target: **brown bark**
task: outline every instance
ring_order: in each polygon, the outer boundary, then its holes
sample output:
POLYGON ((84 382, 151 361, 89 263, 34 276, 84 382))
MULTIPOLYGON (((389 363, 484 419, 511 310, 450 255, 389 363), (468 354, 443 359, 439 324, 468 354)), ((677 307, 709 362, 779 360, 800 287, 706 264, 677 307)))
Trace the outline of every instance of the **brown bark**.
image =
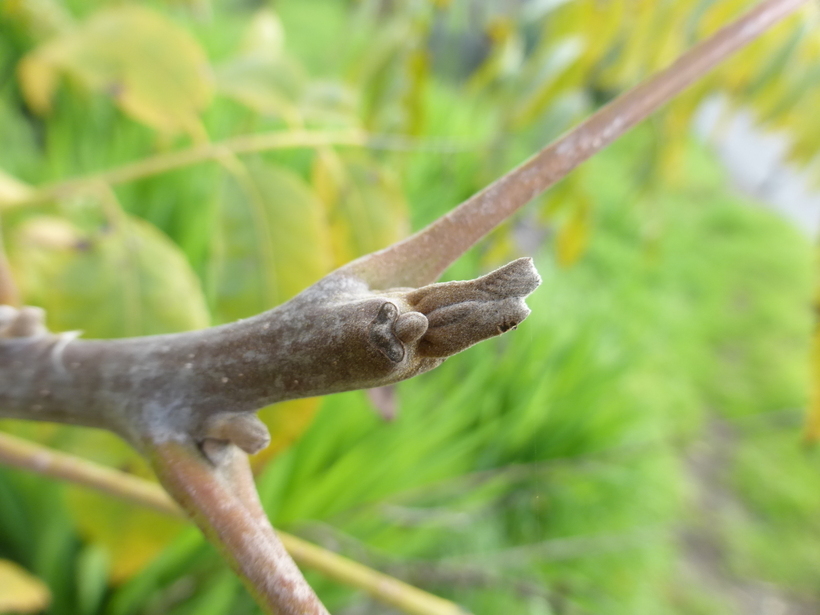
MULTIPOLYGON (((69 334, 53 335, 43 329, 41 311, 0 305, 0 416, 71 423, 112 429, 149 457, 161 481, 213 541, 222 548, 266 610, 273 613, 324 613, 324 608, 284 554, 255 497, 245 452, 254 452, 267 443, 268 433, 252 412, 275 401, 390 384, 432 369, 445 359, 479 341, 513 328, 530 313, 522 301, 541 282, 529 259, 520 259, 478 280, 408 288, 432 283, 463 252, 523 205, 661 106, 714 66, 807 1, 803 0, 768 0, 688 52, 666 70, 612 102, 581 125, 413 237, 342 267, 282 306, 245 321, 192 333, 124 340, 83 341, 69 334)), ((0 296, 8 296, 8 283, 0 282, 0 296)))
POLYGON ((523 300, 540 282, 530 259, 520 259, 478 280, 431 285, 420 289, 377 291, 344 271, 330 275, 282 306, 254 317, 219 327, 179 334, 115 340, 80 340, 69 334, 52 335, 42 327, 42 312, 33 308, 7 311, 5 328, 0 330, 0 415, 13 418, 71 423, 114 430, 141 450, 166 441, 231 441, 250 454, 267 444, 267 434, 251 413, 269 404, 295 398, 387 385, 432 369, 446 358, 478 342, 515 327, 529 312, 523 300))

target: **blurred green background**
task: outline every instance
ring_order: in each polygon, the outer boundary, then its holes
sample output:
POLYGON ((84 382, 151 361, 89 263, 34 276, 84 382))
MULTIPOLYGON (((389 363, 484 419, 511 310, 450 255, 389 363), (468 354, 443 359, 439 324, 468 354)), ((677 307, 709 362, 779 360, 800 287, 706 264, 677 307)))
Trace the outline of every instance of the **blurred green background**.
MULTIPOLYGON (((476 277, 519 255, 533 255, 545 282, 528 301, 534 313, 517 331, 478 346, 378 397, 360 391, 263 409, 275 443, 256 460, 260 493, 275 525, 485 614, 802 614, 820 612, 820 456, 800 442, 809 397, 814 251, 807 236, 732 190, 713 152, 692 135, 692 117, 708 97, 721 93, 731 108, 751 109, 762 127, 787 131, 791 161, 811 165, 820 143, 820 40, 815 6, 776 28, 610 149, 579 169, 451 267, 446 279, 476 277)), ((83 330, 86 337, 118 337, 178 331, 235 320, 278 305, 341 263, 394 242, 436 218, 752 4, 742 0, 566 0, 490 1, 170 0, 128 4, 112 0, 2 0, 0 8, 0 208, 5 247, 27 303, 46 307, 51 330, 83 330), (333 145, 362 131, 378 136, 370 147, 333 145), (304 147, 306 129, 322 143, 304 147), (298 146, 272 147, 278 137, 298 146), (243 135, 274 135, 252 143, 243 135)), ((242 615, 260 612, 224 563, 192 527, 76 487, 0 467, 0 559, 15 562, 48 585, 51 615, 242 615)), ((91 430, 2 420, 2 429, 147 477, 146 465, 114 437, 91 430)), ((363 595, 308 572, 309 579, 333 613, 356 615, 391 612, 363 595)))

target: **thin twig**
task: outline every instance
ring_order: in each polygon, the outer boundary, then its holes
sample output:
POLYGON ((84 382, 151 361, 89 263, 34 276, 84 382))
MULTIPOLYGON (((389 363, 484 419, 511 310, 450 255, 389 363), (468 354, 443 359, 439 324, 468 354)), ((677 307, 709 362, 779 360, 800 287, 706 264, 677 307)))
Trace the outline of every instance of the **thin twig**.
POLYGON ((271 524, 261 505, 247 454, 236 446, 224 446, 212 441, 199 444, 189 441, 164 440, 146 445, 146 455, 162 486, 190 517, 236 573, 266 615, 331 615, 307 581, 271 524))
MULTIPOLYGON (((186 518, 185 514, 160 486, 150 481, 119 471, 0 432, 0 462, 37 473, 44 476, 73 482, 168 515, 186 518)), ((276 530, 279 537, 294 560, 301 566, 315 570, 335 581, 366 592, 375 599, 411 615, 466 615, 465 611, 455 604, 289 534, 276 530)))
POLYGON ((427 284, 439 278, 443 271, 475 243, 535 197, 563 178, 572 170, 621 136, 744 46, 754 41, 765 31, 805 4, 808 0, 766 0, 686 52, 668 67, 617 98, 560 138, 429 226, 402 242, 363 258, 348 266, 351 272, 363 273, 372 287, 406 286, 413 287, 427 284))
MULTIPOLYGON (((420 372, 396 368, 384 373, 385 360, 401 363, 405 350, 398 337, 387 335, 399 317, 397 305, 375 298, 367 307, 371 312, 315 301, 348 286, 335 284, 341 280, 357 279, 372 289, 423 286, 439 277, 440 273, 480 238, 538 194, 663 105, 719 63, 807 1, 803 0, 768 0, 681 57, 672 66, 622 96, 541 152, 424 230, 404 242, 353 263, 326 280, 325 284, 274 312, 220 330, 221 339, 241 340, 230 347, 240 349, 251 334, 256 341, 261 333, 249 330, 269 318, 278 323, 294 322, 293 312, 303 317, 307 306, 330 310, 344 335, 328 339, 318 327, 308 349, 317 354, 343 357, 332 365, 345 363, 340 383, 328 387, 328 364, 306 361, 307 354, 300 355, 301 363, 291 363, 299 378, 279 380, 282 389, 271 388, 270 364, 280 372, 285 360, 264 362, 248 361, 240 374, 221 377, 223 385, 240 377, 257 384, 257 398, 247 394, 249 386, 242 384, 242 396, 230 397, 231 387, 219 388, 220 396, 205 397, 200 408, 204 414, 217 407, 225 413, 225 399, 233 403, 231 413, 262 406, 279 394, 283 400, 305 394, 319 394, 398 381, 420 372), (360 335, 369 326, 370 336, 360 335), (356 371, 351 372, 347 365, 356 365, 356 371)), ((472 297, 469 285, 452 283, 423 288, 404 295, 411 306, 425 305, 429 309, 405 313, 404 334, 425 336, 411 338, 420 352, 413 357, 424 359, 422 372, 435 366, 435 362, 486 336, 483 324, 489 324, 493 310, 481 308, 482 327, 472 328, 467 324, 441 322, 467 299, 454 303, 446 296, 456 287, 472 297), (426 333, 426 319, 440 324, 426 333)), ((0 371, 6 383, 0 392, 11 406, 10 416, 25 415, 36 409, 43 420, 54 416, 80 423, 83 418, 104 423, 109 417, 98 409, 105 407, 98 389, 99 383, 116 381, 100 377, 84 390, 88 382, 70 382, 51 374, 55 389, 49 387, 42 406, 27 406, 20 392, 31 390, 27 383, 50 373, 33 370, 18 358, 7 363, 29 378, 20 382, 13 370, 0 371), (79 398, 72 389, 95 392, 79 398)), ((317 147, 331 144, 327 134, 297 132, 271 135, 273 142, 265 141, 266 135, 253 135, 158 157, 93 177, 93 183, 115 184, 220 156, 226 143, 233 147, 230 153, 245 153, 280 147, 317 147), (309 136, 294 144, 295 135, 309 136)), ((174 346, 147 356, 145 348, 155 342, 117 342, 116 350, 109 344, 106 355, 94 355, 107 343, 78 343, 70 349, 76 357, 97 357, 118 358, 122 363, 97 363, 98 370, 115 372, 123 365, 131 365, 133 355, 153 357, 145 363, 155 371, 163 369, 163 362, 196 366, 198 381, 185 372, 184 381, 190 390, 213 391, 214 370, 209 367, 210 360, 221 370, 226 368, 221 356, 197 357, 197 363, 186 364, 181 358, 187 347, 213 347, 212 334, 199 332, 178 335, 174 346)), ((392 580, 392 587, 385 592, 386 577, 344 559, 339 578, 362 584, 367 581, 372 592, 396 607, 406 603, 403 597, 415 590, 392 580)), ((485 330, 493 335, 509 328, 510 322, 518 323, 527 312, 522 299, 537 286, 538 278, 531 263, 522 259, 508 266, 520 273, 523 281, 503 288, 516 292, 509 321, 485 330)), ((83 178, 38 191, 40 202, 85 188, 89 180, 83 178)), ((341 144, 364 146, 369 144, 363 134, 352 132, 341 138, 341 144)), ((444 610, 422 609, 407 612, 423 613, 459 613, 457 606, 441 600, 444 610)), ((192 439, 193 427, 169 422, 165 427, 192 439)), ((51 466, 51 458, 41 451, 26 467, 51 466)), ((140 382, 162 382, 177 395, 171 379, 149 379, 141 372, 140 382)), ((296 558, 309 558, 319 548, 311 547, 294 553, 296 558)), ((122 383, 118 379, 112 389, 118 394, 133 394, 133 389, 117 389, 122 383)), ((492 285, 482 278, 468 284, 479 284, 483 293, 492 285)), ((241 532, 226 533, 234 543, 242 539, 241 532)), ((287 336, 292 330, 284 326, 274 334, 287 336)), ((190 494, 196 492, 194 483, 182 483, 190 494)), ((277 346, 264 345, 267 352, 278 352, 277 346)), ((497 279, 500 271, 485 277, 497 279)), ((334 554, 326 564, 338 561, 334 554)), ((235 417, 236 424, 247 422, 235 417)), ((321 552, 326 560, 331 554, 321 552)))
POLYGON ((454 144, 450 141, 422 140, 399 136, 371 135, 359 130, 351 130, 340 132, 328 132, 304 130, 294 130, 240 135, 217 142, 201 144, 182 150, 155 155, 102 172, 61 181, 29 192, 16 194, 12 197, 0 195, 0 209, 36 205, 83 192, 88 188, 104 183, 112 186, 129 182, 196 164, 221 159, 228 155, 237 155, 292 148, 316 148, 330 146, 344 146, 401 151, 444 151, 449 152, 466 149, 463 145, 454 144))

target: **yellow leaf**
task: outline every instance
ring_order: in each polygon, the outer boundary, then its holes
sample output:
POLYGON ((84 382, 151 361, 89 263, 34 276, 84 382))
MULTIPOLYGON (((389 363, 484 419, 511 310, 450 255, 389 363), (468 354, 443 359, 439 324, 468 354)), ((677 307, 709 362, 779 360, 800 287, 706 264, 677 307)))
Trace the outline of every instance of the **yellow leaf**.
POLYGON ((698 24, 698 38, 704 38, 712 34, 735 18, 750 4, 749 0, 723 0, 719 2, 713 2, 708 5, 701 18, 698 24))
POLYGON ((425 112, 424 95, 429 79, 431 61, 429 51, 425 49, 415 49, 406 57, 406 73, 408 77, 408 84, 403 98, 403 102, 406 118, 406 124, 405 133, 413 135, 422 134, 425 112))
POLYGON ((320 398, 307 398, 288 401, 270 406, 259 411, 258 416, 269 428, 271 435, 271 445, 252 458, 254 469, 259 469, 297 441, 313 422, 321 402, 320 398))
POLYGON ((287 300, 329 272, 332 266, 327 223, 321 203, 307 184, 290 170, 253 158, 248 164, 232 164, 220 196, 219 233, 215 238, 213 270, 217 291, 217 308, 222 321, 236 320, 270 309, 287 300))
POLYGON ((19 72, 22 87, 28 104, 41 113, 47 111, 55 88, 56 74, 62 73, 75 79, 90 89, 107 94, 130 116, 158 130, 169 133, 184 131, 194 134, 199 128, 199 113, 210 102, 211 90, 207 57, 193 37, 158 13, 138 5, 126 5, 100 10, 84 23, 38 47, 21 61, 19 72))
POLYGON ((545 222, 558 215, 570 210, 574 204, 582 203, 581 207, 591 207, 590 198, 586 191, 585 187, 590 180, 587 167, 582 166, 564 178, 554 186, 544 195, 540 218, 545 222))
POLYGON ((560 228, 556 240, 556 254, 559 265, 566 267, 573 265, 582 255, 588 245, 590 234, 590 207, 588 201, 581 201, 572 211, 569 218, 560 228))
POLYGON ((23 95, 29 107, 37 114, 44 115, 51 111, 51 101, 57 86, 58 75, 55 67, 41 56, 34 54, 30 54, 22 59, 17 68, 18 77, 23 95))
POLYGON ((326 208, 331 228, 331 238, 336 265, 341 265, 360 256, 383 248, 409 235, 409 223, 406 202, 396 177, 364 152, 347 152, 340 154, 330 150, 322 150, 315 158, 312 173, 312 181, 326 208))
POLYGON ((34 191, 32 187, 16 178, 0 170, 0 210, 14 206, 16 202, 21 201, 30 197, 34 191))
POLYGON ((314 191, 319 199, 324 203, 332 206, 338 201, 340 187, 344 177, 344 170, 339 156, 330 148, 324 148, 317 151, 317 156, 312 168, 311 180, 314 191))
POLYGON ((187 525, 182 521, 88 489, 73 487, 68 490, 66 498, 75 523, 82 535, 88 540, 103 546, 109 555, 111 581, 115 584, 123 582, 138 572, 156 556, 187 525))
POLYGON ((51 598, 49 590, 44 583, 14 563, 7 560, 0 559, 0 613, 34 613, 43 610, 49 605, 51 598))
POLYGON ((517 245, 511 225, 501 225, 492 231, 486 239, 487 250, 482 254, 481 261, 482 265, 487 269, 493 269, 521 255, 521 248, 517 245))
POLYGON ((210 318, 199 281, 180 249, 157 229, 145 221, 125 216, 116 224, 91 233, 82 230, 63 219, 52 216, 37 216, 11 230, 8 244, 9 258, 26 302, 46 308, 51 328, 58 331, 83 329, 89 337, 118 337, 167 333, 204 327, 210 325, 210 318))

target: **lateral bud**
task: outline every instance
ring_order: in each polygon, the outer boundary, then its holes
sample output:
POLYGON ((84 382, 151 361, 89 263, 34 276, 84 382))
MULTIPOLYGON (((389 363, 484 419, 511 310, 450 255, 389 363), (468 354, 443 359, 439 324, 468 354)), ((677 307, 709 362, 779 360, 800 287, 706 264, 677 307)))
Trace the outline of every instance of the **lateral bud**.
POLYGON ((205 422, 201 444, 202 449, 212 462, 217 463, 227 444, 232 443, 249 455, 255 454, 267 447, 270 443, 271 438, 267 426, 259 419, 255 413, 236 413, 222 412, 210 416, 205 422))

